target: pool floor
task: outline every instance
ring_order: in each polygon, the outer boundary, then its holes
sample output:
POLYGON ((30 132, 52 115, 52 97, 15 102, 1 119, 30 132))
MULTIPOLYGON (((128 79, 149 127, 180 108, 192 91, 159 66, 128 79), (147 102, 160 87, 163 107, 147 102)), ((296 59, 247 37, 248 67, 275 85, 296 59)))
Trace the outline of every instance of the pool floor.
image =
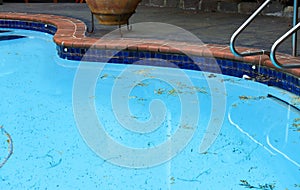
MULTIPOLYGON (((19 30, 14 30, 0 35, 21 35, 30 37, 0 41, 1 56, 0 61, 0 91, 1 95, 0 108, 0 165, 11 151, 12 155, 0 169, 0 189, 213 189, 300 189, 300 159, 299 155, 300 131, 299 97, 285 91, 247 80, 210 73, 146 66, 99 63, 102 69, 98 76, 93 90, 82 93, 87 103, 86 107, 93 108, 101 126, 114 142, 134 150, 141 150, 145 152, 145 158, 134 158, 134 153, 126 161, 113 157, 105 157, 104 153, 92 146, 90 141, 81 130, 86 129, 92 133, 98 130, 88 124, 90 117, 79 118, 86 110, 74 110, 74 104, 80 104, 75 85, 79 66, 92 63, 69 61, 58 58, 52 36, 44 33, 19 30), (180 139, 180 146, 184 146, 173 155, 172 151, 154 155, 155 161, 151 160, 147 151, 159 147, 172 138, 177 131, 183 128, 191 134, 190 139, 180 139), (200 149, 201 143, 208 132, 208 125, 220 132, 209 136, 218 136, 204 153, 200 149), (87 126, 80 127, 80 121, 86 121, 87 126), (191 124, 183 117, 195 119, 191 124), (279 97, 285 101, 277 100, 271 96, 279 97), (140 160, 144 161, 144 165, 136 163, 140 160), (139 125, 146 128, 139 129, 139 125), (220 113, 217 117, 214 113, 220 113), (8 133, 12 141, 8 137, 8 133)), ((106 151, 118 152, 106 142, 94 139, 102 145, 98 148, 106 151)), ((165 150, 176 149, 175 145, 168 145, 165 150)))

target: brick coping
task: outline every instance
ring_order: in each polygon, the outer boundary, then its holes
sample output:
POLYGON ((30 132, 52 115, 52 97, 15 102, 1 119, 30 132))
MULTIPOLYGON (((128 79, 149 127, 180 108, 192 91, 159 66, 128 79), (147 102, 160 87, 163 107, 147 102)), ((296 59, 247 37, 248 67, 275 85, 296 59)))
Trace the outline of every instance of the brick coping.
MULTIPOLYGON (((154 39, 121 38, 116 40, 112 39, 103 39, 88 37, 85 35, 87 27, 86 27, 85 23, 80 20, 73 18, 63 16, 43 14, 13 13, 11 12, 0 12, 0 19, 31 21, 38 22, 47 24, 51 24, 57 27, 57 31, 54 35, 53 39, 56 44, 67 48, 91 48, 117 50, 125 50, 146 51, 166 53, 181 53, 183 52, 189 55, 204 57, 214 57, 220 59, 232 60, 245 62, 257 65, 259 64, 279 71, 271 62, 267 55, 257 56, 251 56, 242 58, 236 57, 232 54, 228 45, 206 44, 195 44, 184 42, 167 41, 154 39)), ((287 54, 277 53, 277 58, 280 63, 300 63, 300 58, 291 56, 287 54)), ((283 72, 288 73, 300 78, 300 69, 285 69, 280 71, 283 72)), ((252 48, 238 47, 238 51, 249 51, 258 50, 252 48)))

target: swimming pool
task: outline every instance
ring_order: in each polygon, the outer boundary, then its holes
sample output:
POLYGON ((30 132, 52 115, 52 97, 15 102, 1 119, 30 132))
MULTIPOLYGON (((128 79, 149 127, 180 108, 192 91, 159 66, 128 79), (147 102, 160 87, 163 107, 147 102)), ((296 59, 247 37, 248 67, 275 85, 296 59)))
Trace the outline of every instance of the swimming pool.
POLYGON ((299 97, 287 91, 249 80, 207 72, 139 65, 81 63, 59 58, 51 35, 32 31, 4 29, 11 31, 1 33, 0 36, 26 36, 13 40, 1 40, 1 71, 0 75, 1 87, 1 112, 0 116, 1 126, 1 147, 0 162, 4 161, 9 152, 14 150, 0 170, 1 183, 0 187, 4 189, 98 189, 220 189, 244 189, 248 188, 259 189, 296 189, 300 187, 299 181, 300 177, 299 165, 300 161, 297 150, 299 146, 299 97), (86 135, 92 135, 95 131, 90 120, 93 115, 89 115, 89 109, 95 109, 95 114, 108 135, 117 143, 136 149, 142 149, 146 156, 149 149, 158 147, 171 138, 180 128, 189 136, 179 143, 180 147, 169 145, 164 150, 175 148, 176 152, 159 152, 160 156, 154 155, 157 160, 150 159, 129 159, 125 162, 118 158, 105 156, 98 148, 118 154, 118 149, 110 150, 112 146, 107 141, 89 140, 86 135), (223 107, 212 107, 212 97, 217 99, 225 96, 226 108, 223 115, 218 115, 224 120, 219 136, 208 150, 200 152, 199 148, 210 122, 221 122, 212 120, 212 114, 223 107), (97 76, 94 91, 90 90, 90 86, 80 77, 81 71, 90 73, 100 65, 103 70, 97 76), (146 127, 140 131, 135 125, 136 121, 146 127), (150 165, 134 162, 138 160, 146 160, 150 165), (191 125, 181 117, 192 119, 191 125), (161 121, 157 124, 151 125, 154 121, 161 121), (84 134, 86 128, 91 134, 84 134), (178 110, 188 111, 180 114, 178 110), (150 128, 148 132, 147 126, 155 126, 150 128), (129 124, 130 128, 123 128, 129 124), (77 94, 80 88, 82 93, 77 94), (79 125, 86 122, 87 125, 79 125), (81 70, 76 70, 81 66, 81 70))

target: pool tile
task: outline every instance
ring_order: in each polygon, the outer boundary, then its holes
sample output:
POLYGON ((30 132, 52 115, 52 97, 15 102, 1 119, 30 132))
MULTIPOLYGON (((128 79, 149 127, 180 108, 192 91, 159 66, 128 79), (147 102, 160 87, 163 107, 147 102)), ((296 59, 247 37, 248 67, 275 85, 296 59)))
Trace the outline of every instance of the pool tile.
MULTIPOLYGON (((193 45, 181 42, 168 42, 156 40, 123 39, 115 40, 102 40, 85 37, 86 25, 78 19, 64 17, 55 15, 32 14, 10 13, 0 13, 0 26, 40 31, 45 33, 54 34, 54 40, 57 44, 56 48, 59 56, 64 59, 79 60, 83 59, 94 61, 105 61, 130 64, 134 63, 138 64, 139 60, 144 60, 149 64, 161 66, 166 66, 177 67, 194 70, 199 70, 219 73, 220 72, 237 77, 242 77, 244 73, 254 78, 261 74, 268 80, 258 79, 260 82, 281 87, 299 95, 300 79, 296 76, 300 76, 300 69, 293 69, 282 71, 276 70, 266 55, 241 58, 234 57, 230 51, 228 46, 220 45, 209 45, 205 44, 193 45), (170 61, 172 65, 157 61, 160 59, 170 61), (259 69, 257 65, 255 69, 252 68, 253 64, 261 65, 259 69), (213 58, 212 55, 217 58, 213 58)), ((280 54, 281 58, 280 61, 300 61, 300 59, 291 58, 291 56, 280 54)), ((249 50, 249 48, 238 48, 239 51, 249 50)))

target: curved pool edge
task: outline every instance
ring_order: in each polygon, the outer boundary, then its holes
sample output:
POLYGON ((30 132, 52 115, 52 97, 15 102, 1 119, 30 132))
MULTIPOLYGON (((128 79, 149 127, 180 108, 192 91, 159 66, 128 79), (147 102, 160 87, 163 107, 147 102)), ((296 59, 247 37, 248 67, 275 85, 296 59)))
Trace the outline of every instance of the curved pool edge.
MULTIPOLYGON (((0 19, 13 20, 33 21, 48 24, 52 24, 56 26, 57 30, 53 38, 55 43, 59 46, 78 48, 88 48, 92 47, 100 49, 124 49, 129 50, 144 51, 168 53, 175 53, 186 52, 191 55, 200 56, 211 56, 222 59, 226 59, 246 62, 256 64, 260 62, 262 65, 274 68, 276 67, 271 62, 268 56, 265 55, 261 56, 250 56, 242 58, 233 55, 230 50, 229 45, 211 44, 200 45, 184 42, 167 41, 154 39, 122 38, 122 40, 111 40, 88 37, 85 35, 87 27, 85 23, 78 19, 63 16, 44 14, 12 13, 14 12, 2 12, 0 15, 0 19), (172 47, 176 47, 174 46, 180 47, 180 50, 172 47)), ((300 63, 300 58, 291 56, 291 55, 280 53, 278 55, 278 60, 287 63, 300 63)), ((300 69, 286 69, 285 71, 297 76, 300 76, 300 69)), ((236 48, 241 51, 249 51, 256 50, 258 49, 243 47, 236 48)))
MULTIPOLYGON (((273 86, 284 87, 286 82, 279 83, 275 80, 282 79, 294 85, 290 87, 282 88, 300 96, 300 83, 299 79, 300 75, 300 69, 286 69, 282 70, 275 67, 271 62, 268 56, 264 55, 244 57, 236 57, 231 53, 229 45, 209 44, 197 44, 182 42, 169 41, 153 39, 128 38, 110 39, 103 39, 88 37, 85 35, 87 27, 85 23, 79 19, 56 15, 42 14, 15 13, 13 12, 2 12, 0 15, 0 27, 27 29, 32 29, 50 33, 54 35, 53 40, 56 44, 59 57, 71 60, 81 60, 89 49, 104 51, 116 50, 119 51, 126 51, 122 56, 128 56, 128 52, 138 52, 154 54, 155 59, 157 54, 176 55, 184 55, 199 57, 207 57, 244 63, 263 66, 270 69, 272 71, 266 71, 268 76, 272 78, 277 78, 271 83, 277 83, 273 86), (52 25, 56 30, 47 31, 47 25, 52 25), (43 25, 41 26, 36 26, 36 23, 43 25), (33 24, 27 24, 27 22, 33 22, 33 24), (281 78, 283 72, 285 76, 281 78), (287 79, 291 77, 293 79, 287 79)), ((289 55, 288 54, 278 53, 277 58, 279 62, 290 63, 300 63, 300 58, 289 55)), ((242 47, 238 47, 238 51, 252 51, 258 49, 242 47)), ((231 64, 225 63, 225 67, 235 67, 231 64)), ((179 58, 175 61, 181 61, 187 57, 179 58)), ((99 52, 97 51, 95 53, 98 57, 99 52)), ((226 74, 229 75, 236 76, 233 74, 226 74)), ((265 84, 272 85, 274 84, 268 83, 265 84)), ((238 77, 242 77, 240 73, 238 77)), ((191 62, 188 65, 191 66, 191 62)), ((232 72, 236 71, 227 71, 232 72)))

